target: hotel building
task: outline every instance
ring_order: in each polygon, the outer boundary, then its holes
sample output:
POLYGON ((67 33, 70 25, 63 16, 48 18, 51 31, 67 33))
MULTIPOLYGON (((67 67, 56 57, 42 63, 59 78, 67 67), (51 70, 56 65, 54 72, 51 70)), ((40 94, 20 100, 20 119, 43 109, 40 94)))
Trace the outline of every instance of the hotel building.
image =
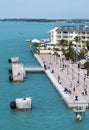
POLYGON ((85 41, 89 41, 89 26, 58 26, 60 27, 55 27, 54 29, 50 31, 50 39, 51 43, 58 44, 56 43, 60 43, 61 40, 64 40, 70 42, 70 41, 74 41, 74 40, 76 36, 80 37, 80 41, 79 44, 83 45, 85 41))

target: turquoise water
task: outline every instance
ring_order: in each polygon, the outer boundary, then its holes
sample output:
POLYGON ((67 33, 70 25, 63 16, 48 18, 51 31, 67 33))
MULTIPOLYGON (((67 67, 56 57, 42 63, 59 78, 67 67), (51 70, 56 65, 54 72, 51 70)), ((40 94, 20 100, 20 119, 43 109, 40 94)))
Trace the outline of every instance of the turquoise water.
POLYGON ((49 34, 48 33, 49 30, 58 25, 65 25, 65 23, 30 23, 4 22, 0 22, 0 130, 88 130, 89 124, 89 111, 86 112, 85 116, 82 121, 83 122, 77 123, 75 120, 75 115, 70 108, 69 110, 61 97, 57 92, 52 84, 44 73, 27 73, 27 77, 25 82, 19 83, 13 83, 9 82, 8 77, 9 77, 8 70, 11 66, 8 62, 8 58, 16 56, 20 56, 20 62, 21 62, 25 65, 39 65, 35 59, 30 51, 29 46, 26 42, 26 39, 32 39, 36 38, 39 39, 43 38, 47 38, 49 34), (32 97, 32 107, 33 105, 32 111, 23 111, 11 110, 9 106, 10 101, 14 100, 17 98, 21 97, 25 97, 30 96, 32 97))

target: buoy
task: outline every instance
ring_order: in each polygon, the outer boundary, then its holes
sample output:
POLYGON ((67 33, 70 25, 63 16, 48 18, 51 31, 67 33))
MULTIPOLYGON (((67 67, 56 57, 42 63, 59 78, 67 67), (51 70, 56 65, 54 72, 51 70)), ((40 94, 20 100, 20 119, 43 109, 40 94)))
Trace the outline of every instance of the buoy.
POLYGON ((10 67, 8 71, 10 73, 12 73, 12 69, 10 67))
POLYGON ((76 117, 76 121, 81 121, 81 115, 79 113, 76 117))
POLYGON ((12 81, 13 81, 13 77, 11 76, 9 76, 9 80, 12 81))
POLYGON ((16 102, 15 101, 11 101, 10 103, 10 107, 13 109, 17 108, 16 107, 16 102))
POLYGON ((10 64, 12 62, 10 58, 9 57, 8 61, 10 64))

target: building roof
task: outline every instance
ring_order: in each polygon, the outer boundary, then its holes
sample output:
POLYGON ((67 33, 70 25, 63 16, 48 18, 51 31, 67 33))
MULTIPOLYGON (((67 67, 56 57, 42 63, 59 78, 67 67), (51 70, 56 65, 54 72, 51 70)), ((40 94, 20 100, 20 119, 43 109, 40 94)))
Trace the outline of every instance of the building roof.
POLYGON ((89 32, 89 26, 58 26, 60 27, 56 28, 56 30, 58 33, 61 32, 74 32, 72 31, 79 32, 89 32))

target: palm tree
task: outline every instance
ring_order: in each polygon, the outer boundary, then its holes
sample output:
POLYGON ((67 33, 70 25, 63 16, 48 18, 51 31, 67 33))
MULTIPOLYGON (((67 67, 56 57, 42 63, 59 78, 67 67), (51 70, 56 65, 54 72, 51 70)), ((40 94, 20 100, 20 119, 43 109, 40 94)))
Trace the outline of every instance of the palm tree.
POLYGON ((75 53, 76 57, 75 55, 76 59, 76 63, 77 61, 78 49, 78 44, 80 41, 80 37, 79 36, 75 36, 74 40, 76 43, 76 52, 75 53))
POLYGON ((86 50, 84 49, 85 48, 81 49, 78 55, 78 60, 85 59, 86 50))
POLYGON ((68 50, 67 51, 66 53, 65 51, 65 55, 66 59, 72 59, 70 60, 74 62, 75 61, 74 50, 72 46, 69 46, 68 50))
POLYGON ((89 74, 89 62, 87 62, 84 64, 84 68, 87 69, 87 77, 89 74))
POLYGON ((89 55, 89 41, 86 41, 86 45, 88 52, 88 57, 89 55))
POLYGON ((59 44, 60 47, 62 52, 63 52, 63 55, 65 53, 66 49, 68 49, 69 44, 68 41, 67 41, 64 39, 62 39, 59 44))
POLYGON ((64 39, 63 38, 60 42, 60 44, 63 48, 63 46, 68 46, 68 41, 67 41, 64 39))
POLYGON ((80 43, 81 38, 79 36, 75 36, 74 40, 76 43, 77 45, 79 41, 80 43))
POLYGON ((86 41, 86 45, 88 50, 89 50, 89 41, 86 41))

